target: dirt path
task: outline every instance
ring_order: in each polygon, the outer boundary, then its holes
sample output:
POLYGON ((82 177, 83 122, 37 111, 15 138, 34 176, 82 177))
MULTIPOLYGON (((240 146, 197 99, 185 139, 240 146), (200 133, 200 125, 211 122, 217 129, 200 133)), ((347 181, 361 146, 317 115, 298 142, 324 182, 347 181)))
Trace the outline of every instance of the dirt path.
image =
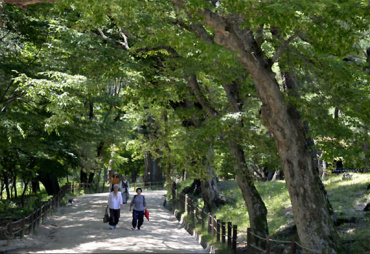
POLYGON ((150 215, 150 221, 145 220, 141 231, 130 231, 132 214, 129 211, 129 206, 127 203, 121 210, 121 218, 117 229, 111 230, 108 225, 103 223, 102 219, 104 212, 104 207, 107 201, 108 193, 100 194, 93 194, 75 197, 72 206, 61 207, 56 214, 48 219, 47 223, 40 228, 38 236, 30 236, 22 240, 18 239, 14 240, 7 248, 0 248, 0 252, 5 251, 9 253, 21 252, 22 253, 92 253, 133 252, 172 253, 206 253, 199 243, 182 228, 177 220, 172 213, 165 209, 162 205, 163 204, 165 191, 144 191, 143 194, 146 198, 150 215))

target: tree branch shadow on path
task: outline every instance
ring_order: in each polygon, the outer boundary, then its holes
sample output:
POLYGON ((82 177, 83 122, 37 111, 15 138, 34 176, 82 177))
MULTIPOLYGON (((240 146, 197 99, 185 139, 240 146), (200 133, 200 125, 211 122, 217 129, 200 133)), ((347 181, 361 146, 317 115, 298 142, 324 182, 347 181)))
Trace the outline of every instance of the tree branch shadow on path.
POLYGON ((108 224, 104 224, 102 220, 107 202, 108 193, 92 194, 75 197, 72 206, 64 207, 59 208, 55 215, 49 218, 45 225, 41 226, 39 232, 39 236, 33 236, 34 245, 28 246, 21 253, 107 253, 118 252, 133 253, 137 252, 172 253, 207 253, 202 247, 179 223, 173 214, 162 206, 166 191, 144 191, 142 195, 145 195, 150 213, 150 222, 144 218, 144 223, 141 231, 131 231, 131 225, 132 215, 129 211, 129 203, 124 205, 121 211, 121 217, 117 229, 111 230, 108 224))

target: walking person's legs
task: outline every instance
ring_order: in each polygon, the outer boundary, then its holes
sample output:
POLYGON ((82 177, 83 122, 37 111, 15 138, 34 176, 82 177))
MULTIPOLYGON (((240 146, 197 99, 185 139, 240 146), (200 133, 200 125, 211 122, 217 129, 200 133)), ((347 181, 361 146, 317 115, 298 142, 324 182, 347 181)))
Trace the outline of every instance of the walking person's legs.
POLYGON ((117 224, 118 224, 120 216, 120 209, 115 209, 114 211, 115 217, 114 224, 113 225, 115 229, 117 224))
POLYGON ((144 219, 143 220, 144 215, 144 211, 138 211, 137 214, 138 212, 137 218, 138 216, 138 229, 140 230, 141 225, 142 226, 144 219))
POLYGON ((110 213, 109 222, 110 228, 113 229, 115 220, 114 217, 115 216, 114 209, 109 209, 110 213))
POLYGON ((127 197, 125 192, 122 193, 122 198, 123 204, 126 204, 127 202, 127 197))
POLYGON ((133 210, 133 214, 132 225, 132 229, 136 230, 135 229, 137 224, 138 215, 137 217, 137 211, 135 210, 133 210))

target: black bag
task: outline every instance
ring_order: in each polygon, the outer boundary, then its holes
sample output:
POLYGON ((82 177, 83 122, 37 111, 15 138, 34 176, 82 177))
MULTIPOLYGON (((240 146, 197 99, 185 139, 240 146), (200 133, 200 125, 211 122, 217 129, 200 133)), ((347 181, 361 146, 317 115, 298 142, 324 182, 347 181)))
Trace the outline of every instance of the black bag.
POLYGON ((103 219, 103 223, 108 223, 109 221, 108 209, 106 206, 105 213, 103 219))

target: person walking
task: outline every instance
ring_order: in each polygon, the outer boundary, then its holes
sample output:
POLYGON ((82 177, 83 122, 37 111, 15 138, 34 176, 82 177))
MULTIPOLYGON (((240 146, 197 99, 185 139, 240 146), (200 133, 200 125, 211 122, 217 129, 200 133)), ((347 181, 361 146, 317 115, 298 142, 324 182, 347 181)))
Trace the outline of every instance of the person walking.
POLYGON ((123 204, 122 202, 122 198, 121 194, 118 190, 120 186, 118 185, 120 184, 114 184, 113 186, 113 190, 110 194, 108 198, 108 205, 110 212, 109 224, 111 229, 115 229, 116 228, 119 221, 120 215, 120 210, 123 204))
POLYGON ((120 181, 118 177, 118 173, 116 171, 115 173, 114 171, 113 176, 109 181, 110 185, 110 190, 112 193, 113 189, 114 184, 118 184, 119 186, 120 182, 120 181))
POLYGON ((126 180, 126 176, 123 176, 122 178, 121 185, 121 189, 123 204, 126 204, 128 199, 129 199, 129 183, 127 179, 126 180))
POLYGON ((144 211, 148 210, 147 209, 147 205, 146 203, 145 196, 140 194, 142 193, 142 188, 137 188, 136 191, 137 195, 134 195, 134 196, 130 204, 130 213, 132 209, 133 206, 133 213, 132 226, 132 230, 136 230, 136 225, 137 227, 137 229, 140 230, 140 229, 143 224, 144 218, 143 220, 144 215, 144 211))

